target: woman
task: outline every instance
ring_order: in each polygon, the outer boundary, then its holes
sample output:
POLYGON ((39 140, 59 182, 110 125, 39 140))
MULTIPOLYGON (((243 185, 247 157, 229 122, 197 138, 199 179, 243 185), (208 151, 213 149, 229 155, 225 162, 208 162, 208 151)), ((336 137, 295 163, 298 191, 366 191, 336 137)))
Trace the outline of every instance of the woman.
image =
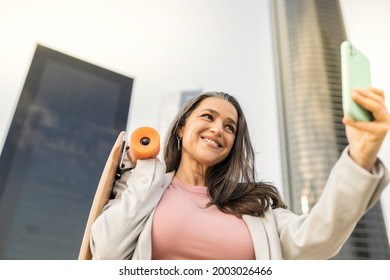
POLYGON ((343 119, 350 144, 344 151, 332 170, 321 198, 309 214, 297 215, 288 210, 274 187, 264 183, 256 183, 253 148, 250 139, 244 114, 236 99, 227 94, 211 92, 200 95, 191 100, 176 117, 169 130, 164 153, 164 164, 157 159, 137 160, 129 148, 129 163, 134 169, 123 174, 114 187, 115 198, 110 200, 92 227, 91 240, 91 249, 94 259, 326 259, 335 255, 346 240, 363 214, 378 201, 381 193, 390 180, 390 175, 377 158, 377 154, 390 126, 390 117, 385 107, 383 91, 373 88, 354 91, 354 100, 373 113, 375 121, 367 123, 358 123, 347 117, 343 119))

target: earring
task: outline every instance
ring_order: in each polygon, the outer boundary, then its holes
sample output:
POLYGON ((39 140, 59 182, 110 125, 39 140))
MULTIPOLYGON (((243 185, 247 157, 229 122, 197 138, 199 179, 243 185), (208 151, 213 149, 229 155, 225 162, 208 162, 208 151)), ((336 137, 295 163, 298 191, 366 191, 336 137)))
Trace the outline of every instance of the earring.
POLYGON ((178 152, 179 151, 181 150, 181 138, 178 134, 177 137, 178 152))

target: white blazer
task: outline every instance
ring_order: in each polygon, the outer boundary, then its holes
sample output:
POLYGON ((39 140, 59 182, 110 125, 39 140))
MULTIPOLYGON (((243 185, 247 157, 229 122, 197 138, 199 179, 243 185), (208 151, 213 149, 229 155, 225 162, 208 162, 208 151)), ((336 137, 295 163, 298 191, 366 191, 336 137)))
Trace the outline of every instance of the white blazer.
MULTIPOLYGON (((266 210, 264 218, 247 215, 243 215, 243 219, 249 228, 252 238, 256 259, 328 259, 336 255, 352 232, 360 218, 379 200, 382 191, 390 181, 390 174, 379 159, 371 173, 356 164, 348 155, 348 148, 346 148, 333 168, 320 198, 309 214, 297 215, 288 210, 279 208, 266 210)), ((109 201, 102 213, 92 226, 90 243, 93 259, 137 259, 150 260, 152 255, 151 234, 152 222, 155 209, 166 188, 171 182, 175 172, 165 173, 165 164, 156 159, 139 160, 135 169, 122 175, 114 187, 115 198, 109 201)))

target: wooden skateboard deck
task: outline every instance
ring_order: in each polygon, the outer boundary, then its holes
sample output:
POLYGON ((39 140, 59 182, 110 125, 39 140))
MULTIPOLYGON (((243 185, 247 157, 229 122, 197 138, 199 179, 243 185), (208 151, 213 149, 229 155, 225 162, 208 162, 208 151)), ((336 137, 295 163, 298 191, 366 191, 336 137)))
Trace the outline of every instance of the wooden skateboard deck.
MULTIPOLYGON (((105 166, 98 185, 87 222, 78 258, 80 260, 91 260, 92 256, 90 248, 90 239, 91 227, 95 220, 102 212, 103 207, 105 206, 110 198, 116 178, 118 167, 122 162, 122 154, 126 152, 126 132, 122 131, 119 135, 111 151, 105 166)), ((137 160, 138 159, 156 158, 160 149, 160 139, 157 131, 150 127, 140 127, 132 133, 130 140, 130 147, 137 160)))
POLYGON ((123 130, 119 135, 110 153, 107 161, 104 168, 93 200, 90 212, 87 222, 80 250, 78 260, 91 260, 92 256, 90 248, 90 239, 91 227, 93 223, 96 219, 101 213, 103 208, 109 200, 116 177, 117 170, 123 149, 125 149, 125 136, 126 134, 123 130))

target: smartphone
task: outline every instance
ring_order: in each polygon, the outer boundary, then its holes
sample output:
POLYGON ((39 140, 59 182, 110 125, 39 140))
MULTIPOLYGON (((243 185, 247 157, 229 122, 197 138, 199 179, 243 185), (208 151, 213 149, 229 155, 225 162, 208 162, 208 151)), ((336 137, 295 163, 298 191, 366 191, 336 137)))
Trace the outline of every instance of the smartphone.
POLYGON ((371 85, 370 63, 367 57, 348 41, 344 41, 341 45, 341 61, 342 83, 342 97, 343 111, 349 116, 356 121, 372 121, 373 119, 372 113, 355 102, 352 98, 352 90, 355 88, 365 88, 371 85))

